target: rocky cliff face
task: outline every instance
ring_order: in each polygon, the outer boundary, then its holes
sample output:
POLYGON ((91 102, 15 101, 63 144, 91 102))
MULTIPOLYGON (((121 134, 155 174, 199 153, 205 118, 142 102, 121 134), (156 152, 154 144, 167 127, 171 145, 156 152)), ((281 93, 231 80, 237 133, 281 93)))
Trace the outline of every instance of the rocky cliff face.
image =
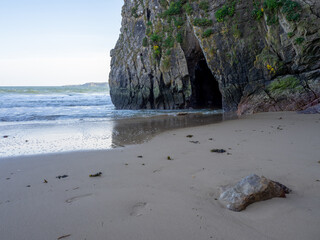
POLYGON ((306 107, 320 102, 320 2, 315 0, 160 0, 125 0, 122 12, 122 26, 120 36, 115 48, 111 52, 112 59, 109 80, 112 100, 117 108, 136 109, 153 108, 162 109, 201 108, 205 107, 222 108, 228 111, 236 111, 240 114, 262 111, 293 110, 301 110, 306 107))

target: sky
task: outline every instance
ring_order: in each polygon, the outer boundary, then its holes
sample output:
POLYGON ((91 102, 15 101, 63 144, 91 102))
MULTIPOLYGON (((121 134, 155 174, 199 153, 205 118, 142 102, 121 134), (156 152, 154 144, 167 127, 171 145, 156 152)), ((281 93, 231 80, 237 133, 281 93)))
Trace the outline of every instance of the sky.
POLYGON ((115 45, 120 33, 122 0, 0 0, 0 86, 54 86, 76 84, 82 84, 88 82, 107 82, 110 68, 110 51, 115 45))

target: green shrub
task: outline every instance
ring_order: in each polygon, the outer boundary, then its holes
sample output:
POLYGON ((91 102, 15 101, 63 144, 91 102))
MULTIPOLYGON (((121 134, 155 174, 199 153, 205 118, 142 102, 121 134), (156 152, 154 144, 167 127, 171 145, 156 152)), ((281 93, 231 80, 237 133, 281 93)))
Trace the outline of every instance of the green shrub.
POLYGON ((176 38, 177 42, 181 44, 183 41, 182 33, 180 32, 179 31, 176 38))
POLYGON ((131 16, 135 17, 136 19, 138 17, 137 12, 138 7, 136 6, 132 8, 131 11, 131 16))
POLYGON ((260 20, 263 16, 264 12, 263 14, 263 8, 260 8, 260 7, 256 5, 253 10, 252 14, 253 16, 256 20, 260 20))
POLYGON ((211 36, 213 33, 213 29, 208 29, 204 31, 202 35, 203 38, 207 38, 211 36))
POLYGON ((143 40, 142 45, 143 47, 147 47, 148 45, 148 40, 146 36, 143 40))
POLYGON ((213 21, 209 19, 203 18, 195 18, 194 21, 194 25, 197 26, 202 26, 200 27, 207 26, 211 26, 213 23, 213 21))
POLYGON ((160 0, 160 3, 161 7, 165 8, 166 6, 167 8, 167 1, 165 0, 160 0))
POLYGON ((299 21, 300 19, 301 14, 300 14, 302 9, 301 8, 300 4, 296 2, 289 0, 281 0, 283 6, 282 8, 282 12, 286 14, 286 19, 289 21, 299 21))
POLYGON ((175 27, 179 28, 184 24, 185 20, 181 17, 177 18, 178 19, 174 18, 174 23, 175 27))
POLYGON ((295 43, 299 45, 300 45, 306 40, 302 37, 299 37, 295 39, 295 43))
POLYGON ((290 38, 294 36, 294 32, 291 32, 287 33, 287 36, 290 38))
POLYGON ((281 0, 265 0, 265 5, 268 10, 273 11, 277 10, 281 5, 282 5, 281 0))
POLYGON ((199 4, 199 8, 204 11, 207 12, 209 8, 209 6, 210 6, 208 1, 201 1, 199 4))
POLYGON ((273 81, 268 87, 268 90, 271 92, 277 93, 282 92, 285 90, 301 90, 302 88, 301 84, 300 86, 300 82, 296 77, 290 76, 282 78, 283 79, 273 81))
POLYGON ((268 26, 278 23, 278 17, 275 15, 267 15, 267 25, 270 25, 268 26))
POLYGON ((151 41, 155 43, 156 42, 161 42, 162 39, 160 38, 162 37, 157 34, 155 33, 150 36, 151 41))
POLYGON ((167 9, 164 13, 165 18, 167 16, 171 16, 180 14, 182 11, 182 5, 181 1, 176 1, 178 2, 171 2, 168 11, 167 9))
POLYGON ((215 16, 218 22, 222 22, 226 19, 224 18, 228 16, 232 17, 234 15, 235 9, 236 1, 234 1, 230 4, 226 4, 221 7, 221 8, 216 11, 215 16))
POLYGON ((184 8, 187 14, 190 15, 193 13, 193 9, 190 3, 186 3, 184 6, 184 8))
POLYGON ((163 46, 167 48, 171 48, 174 47, 174 38, 172 36, 168 36, 164 41, 163 46))

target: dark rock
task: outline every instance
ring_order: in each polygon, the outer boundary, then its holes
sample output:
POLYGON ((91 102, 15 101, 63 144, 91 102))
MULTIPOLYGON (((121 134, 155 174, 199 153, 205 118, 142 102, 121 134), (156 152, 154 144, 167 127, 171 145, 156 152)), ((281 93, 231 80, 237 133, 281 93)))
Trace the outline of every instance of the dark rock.
POLYGON ((255 202, 267 200, 276 197, 285 198, 287 194, 291 192, 291 190, 285 186, 277 182, 268 179, 264 177, 260 177, 254 174, 253 174, 244 178, 233 186, 228 186, 220 187, 220 201, 229 209, 235 211, 241 211, 245 209, 249 205, 255 202))
POLYGON ((316 0, 293 0, 302 6, 296 9, 301 18, 297 21, 289 21, 287 16, 281 9, 271 12, 266 8, 259 20, 252 15, 253 10, 259 11, 260 6, 256 9, 255 2, 250 0, 235 1, 233 16, 227 16, 218 21, 215 16, 218 10, 230 3, 223 0, 208 0, 209 8, 204 12, 199 6, 199 1, 188 2, 193 10, 188 12, 183 9, 168 18, 168 4, 149 0, 125 0, 122 10, 122 21, 121 34, 115 47, 111 52, 111 69, 109 77, 111 99, 117 109, 152 109, 213 108, 222 108, 227 111, 236 111, 239 115, 265 111, 303 111, 309 103, 320 97, 320 2, 316 0), (207 26, 203 27, 196 23, 196 19, 207 20, 207 26), (171 19, 180 20, 180 24, 171 19), (271 16, 275 23, 270 23, 271 16))
POLYGON ((62 178, 67 178, 69 176, 67 175, 60 175, 55 178, 61 179, 62 178))
POLYGON ((9 136, 8 135, 4 135, 3 138, 8 138, 9 136))
POLYGON ((224 153, 227 151, 223 149, 212 149, 211 152, 220 153, 224 153))
POLYGON ((90 174, 89 177, 100 177, 102 174, 102 172, 99 172, 95 174, 90 174))

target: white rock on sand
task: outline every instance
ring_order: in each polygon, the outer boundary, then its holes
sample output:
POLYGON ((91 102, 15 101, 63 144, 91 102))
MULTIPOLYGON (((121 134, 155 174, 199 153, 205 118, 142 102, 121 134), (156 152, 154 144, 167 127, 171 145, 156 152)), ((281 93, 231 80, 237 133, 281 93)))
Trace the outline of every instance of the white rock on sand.
POLYGON ((265 113, 212 125, 172 131, 161 134, 145 144, 127 147, 109 151, 79 152, 0 159, 0 238, 6 240, 31 239, 35 240, 54 239, 65 236, 65 239, 157 240, 170 239, 178 240, 223 239, 291 239, 299 239, 317 240, 320 235, 320 163, 320 119, 320 115, 299 115, 295 113, 265 113), (242 213, 232 212, 220 205, 218 187, 234 182, 252 173, 263 176, 284 184, 294 191, 285 199, 277 198, 249 205, 242 213), (227 153, 213 153, 210 149, 226 149, 227 153), (88 176, 101 171, 102 176, 94 178, 88 176), (65 178, 56 179, 60 175, 69 175, 65 178), (200 141, 195 145, 189 141, 200 141), (185 137, 193 134, 192 139, 185 137), (168 155, 174 160, 168 161, 168 155), (49 183, 44 183, 45 178, 49 183))

